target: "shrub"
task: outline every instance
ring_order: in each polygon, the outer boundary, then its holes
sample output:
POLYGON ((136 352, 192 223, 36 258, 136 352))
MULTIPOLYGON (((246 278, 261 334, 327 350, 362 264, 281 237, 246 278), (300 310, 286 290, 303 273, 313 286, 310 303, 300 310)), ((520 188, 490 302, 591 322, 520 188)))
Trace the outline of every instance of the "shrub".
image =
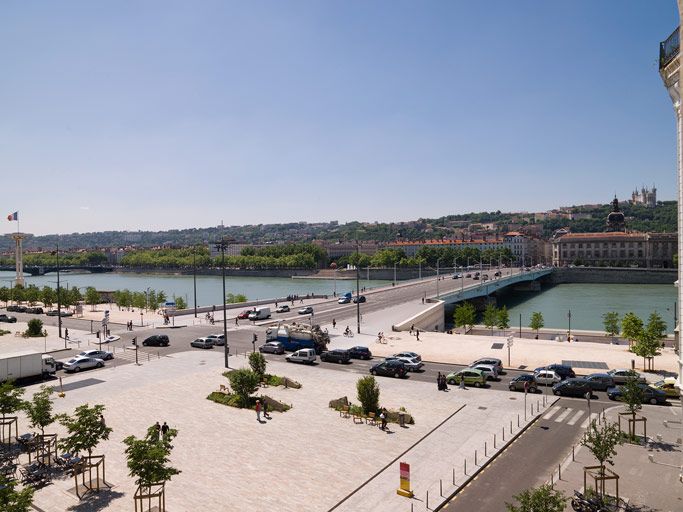
POLYGON ((252 371, 258 375, 260 380, 263 380, 265 374, 266 368, 266 361, 264 356, 259 352, 255 352, 249 353, 249 364, 252 371))
POLYGON ((228 377, 231 387, 236 395, 238 396, 243 407, 249 407, 250 395, 257 390, 260 380, 259 376, 250 369, 238 369, 228 373, 228 377))
POLYGON ((377 412, 379 405, 380 390, 374 376, 370 375, 360 378, 357 382, 357 397, 361 404, 364 413, 367 414, 370 412, 377 412))
POLYGON ((28 327, 25 334, 29 337, 38 337, 43 336, 43 324, 42 320, 34 318, 28 321, 28 327))

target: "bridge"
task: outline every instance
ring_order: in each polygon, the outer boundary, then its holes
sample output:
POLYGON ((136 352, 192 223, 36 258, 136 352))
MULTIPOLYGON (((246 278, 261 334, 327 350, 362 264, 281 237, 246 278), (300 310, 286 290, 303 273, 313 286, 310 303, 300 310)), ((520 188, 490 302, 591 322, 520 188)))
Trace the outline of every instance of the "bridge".
MULTIPOLYGON (((74 270, 87 271, 91 273, 104 273, 111 272, 115 269, 113 266, 93 265, 75 265, 71 266, 69 265, 61 266, 60 264, 59 271, 72 271, 74 270)), ((33 276, 37 276, 58 271, 57 270, 57 266, 52 266, 24 265, 23 272, 33 276)), ((13 271, 17 268, 13 265, 0 265, 0 271, 13 271)))

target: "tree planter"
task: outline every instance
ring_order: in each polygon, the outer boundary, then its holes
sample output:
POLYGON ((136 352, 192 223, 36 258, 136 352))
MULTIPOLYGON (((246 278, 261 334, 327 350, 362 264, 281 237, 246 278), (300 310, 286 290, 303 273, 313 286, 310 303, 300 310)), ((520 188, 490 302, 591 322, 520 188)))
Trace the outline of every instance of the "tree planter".
POLYGON ((18 438, 18 417, 5 417, 0 419, 0 443, 7 444, 11 444, 12 436, 12 426, 14 426, 15 433, 14 435, 14 439, 18 438))
POLYGON ((165 482, 160 482, 147 485, 138 485, 134 495, 135 512, 165 512, 165 482))
POLYGON ((89 492, 99 492, 103 487, 109 489, 113 487, 106 482, 105 459, 105 455, 90 455, 88 456, 83 456, 80 462, 73 466, 73 474, 75 481, 75 492, 79 499, 83 499, 89 492), (88 482, 86 482, 86 472, 88 476, 88 482), (79 475, 82 479, 79 485, 79 475), (93 481, 93 471, 95 474, 95 478, 93 481))
MULTIPOLYGON (((36 436, 33 446, 35 453, 35 460, 48 466, 51 466, 52 461, 57 457, 57 434, 40 434, 36 436)), ((29 454, 29 463, 31 463, 31 456, 32 452, 30 449, 29 454)))
POLYGON ((623 432, 621 425, 622 416, 623 417, 627 418, 628 424, 628 436, 630 441, 636 440, 636 424, 639 422, 643 424, 643 438, 647 438, 647 420, 644 416, 638 415, 634 412, 619 412, 618 415, 618 420, 619 430, 623 432))
POLYGON ((619 475, 603 465, 599 465, 597 466, 588 466, 584 467, 584 492, 588 490, 587 483, 587 476, 589 476, 593 479, 595 492, 599 495, 603 497, 605 496, 605 481, 614 480, 616 485, 616 497, 618 502, 619 496, 619 475))

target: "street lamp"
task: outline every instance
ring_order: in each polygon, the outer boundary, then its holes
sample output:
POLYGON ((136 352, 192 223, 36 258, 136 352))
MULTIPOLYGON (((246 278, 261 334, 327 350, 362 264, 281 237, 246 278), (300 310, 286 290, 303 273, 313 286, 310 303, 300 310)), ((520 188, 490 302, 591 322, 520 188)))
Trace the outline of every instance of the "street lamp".
POLYGON ((227 316, 225 274, 225 248, 233 239, 227 239, 222 235, 220 240, 216 243, 215 247, 221 251, 222 282, 222 287, 223 317, 223 327, 225 343, 224 346, 224 354, 225 368, 229 368, 229 353, 227 333, 227 316))
POLYGON ((439 292, 439 266, 441 258, 438 258, 436 262, 436 285, 437 297, 438 299, 440 295, 439 292))
POLYGON ((360 328, 360 288, 359 283, 360 277, 359 273, 360 263, 360 256, 359 251, 360 245, 358 240, 356 240, 356 247, 357 251, 356 252, 357 256, 356 267, 356 277, 357 293, 356 297, 357 311, 357 332, 359 335, 361 331, 360 328))
POLYGON ((58 329, 58 334, 59 338, 62 338, 62 328, 61 305, 61 297, 60 276, 59 253, 58 241, 56 245, 56 250, 51 252, 51 254, 56 256, 57 285, 57 295, 58 329))
POLYGON ((197 299, 196 276, 196 245, 193 249, 193 277, 194 299, 194 317, 197 318, 197 299))
POLYGON ((571 310, 568 310, 567 319, 568 317, 568 342, 570 341, 571 337, 571 310))

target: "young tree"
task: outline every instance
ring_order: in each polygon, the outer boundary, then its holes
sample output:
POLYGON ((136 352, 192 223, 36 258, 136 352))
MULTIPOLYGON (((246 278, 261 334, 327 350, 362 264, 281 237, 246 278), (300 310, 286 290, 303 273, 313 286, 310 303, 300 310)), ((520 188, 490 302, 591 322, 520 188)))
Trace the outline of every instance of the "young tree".
POLYGON ((100 404, 95 405, 91 408, 87 403, 76 408, 72 417, 65 414, 60 414, 55 417, 67 430, 69 436, 62 438, 59 444, 60 448, 69 453, 76 454, 87 450, 88 456, 92 456, 92 450, 103 440, 107 440, 113 429, 107 426, 101 419, 105 406, 100 404))
POLYGON ((157 305, 165 303, 167 301, 167 297, 164 291, 160 291, 156 293, 157 305))
POLYGON ((249 364, 253 372, 259 376, 259 381, 263 380, 266 370, 266 360, 262 353, 256 351, 249 354, 249 364))
MULTIPOLYGON (((581 443, 589 449, 600 465, 599 472, 601 477, 605 477, 605 462, 614 465, 612 459, 616 454, 616 446, 623 444, 623 438, 617 424, 605 422, 599 428, 597 422, 593 419, 581 443)), ((595 491, 601 496, 604 492, 604 481, 598 490, 595 491)))
POLYGON ((39 289, 34 285, 29 285, 25 290, 25 300, 28 301, 29 305, 32 306, 40 299, 41 293, 39 289))
POLYGON ((504 331, 509 328, 510 322, 509 313, 505 305, 497 311, 497 327, 504 331))
POLYGON ((605 331, 608 336, 614 337, 619 335, 620 329, 619 330, 620 317, 618 312, 608 312, 603 315, 603 324, 605 331))
POLYGON ((23 409, 24 402, 21 397, 22 397, 25 391, 24 389, 15 387, 13 381, 10 380, 0 384, 0 411, 4 421, 6 415, 15 413, 17 411, 23 409))
POLYGON ((556 490, 546 483, 540 487, 526 490, 519 494, 513 497, 519 503, 517 505, 506 503, 507 512, 564 512, 567 500, 562 491, 556 490))
POLYGON ((454 312, 454 322, 457 327, 464 327, 467 333, 468 327, 470 327, 475 324, 476 318, 476 312, 475 308, 473 304, 469 302, 464 302, 456 305, 454 312))
POLYGON ((622 335, 628 339, 629 343, 629 349, 633 342, 639 337, 643 329, 643 322, 638 316, 631 312, 625 314, 622 320, 622 335))
POLYGON ((361 404, 363 410, 365 414, 378 411, 379 403, 380 390, 374 376, 370 375, 359 378, 356 385, 357 389, 357 398, 361 404))
POLYGON ((43 324, 42 320, 35 318, 28 320, 27 326, 27 330, 25 331, 25 335, 29 337, 36 337, 43 336, 43 324))
POLYGON ((158 297, 156 292, 154 289, 150 289, 147 295, 147 309, 151 311, 156 311, 157 308, 159 303, 158 301, 158 297))
POLYGON ((41 292, 41 300, 46 307, 51 308, 56 301, 56 294, 54 289, 48 286, 44 286, 41 292))
POLYGON ((645 329, 650 335, 657 343, 661 343, 661 340, 666 337, 667 324, 666 323, 659 314, 655 311, 650 314, 647 325, 646 325, 645 329))
POLYGON ((496 325, 498 318, 498 311, 495 305, 488 303, 483 314, 483 321, 486 328, 491 330, 491 335, 493 335, 493 330, 496 325))
POLYGON ((9 479, 0 474, 0 510, 7 512, 29 512, 32 508, 33 495, 35 490, 32 486, 26 486, 20 490, 16 490, 17 481, 13 479, 9 479))
POLYGON ((532 312, 529 327, 536 332, 537 337, 540 329, 544 327, 544 320, 543 316, 541 312, 532 312))
POLYGON ((34 394, 31 401, 24 402, 24 409, 29 419, 31 428, 39 428, 44 436, 44 431, 45 427, 53 423, 55 419, 52 414, 53 407, 53 403, 50 396, 53 392, 53 388, 42 385, 39 391, 34 394))
POLYGON ((180 310, 187 309, 187 304, 183 297, 175 297, 174 295, 174 299, 176 303, 176 309, 180 310))
POLYGON ((622 386, 622 399, 628 412, 634 416, 637 411, 641 409, 644 398, 644 391, 638 383, 636 378, 632 377, 627 379, 626 383, 622 386))
POLYGON ((260 382, 260 377, 250 369, 242 368, 229 372, 227 375, 234 393, 237 395, 240 402, 243 407, 248 407, 251 394, 256 391, 260 382))
POLYGON ((95 308, 100 301, 100 295, 94 287, 86 287, 86 295, 85 299, 87 304, 91 305, 91 311, 95 311, 95 308))
POLYGON ((148 428, 144 438, 139 439, 132 435, 125 438, 123 442, 126 446, 125 453, 130 476, 136 478, 135 483, 139 486, 148 488, 153 484, 165 482, 181 472, 170 465, 170 455, 172 448, 171 442, 177 435, 177 430, 171 428, 162 440, 154 424, 148 428))
POLYGON ((643 370, 653 369, 653 363, 654 357, 660 354, 660 339, 647 329, 640 332, 634 344, 632 345, 631 350, 638 356, 643 357, 643 370), (646 361, 649 363, 646 366, 646 361))

